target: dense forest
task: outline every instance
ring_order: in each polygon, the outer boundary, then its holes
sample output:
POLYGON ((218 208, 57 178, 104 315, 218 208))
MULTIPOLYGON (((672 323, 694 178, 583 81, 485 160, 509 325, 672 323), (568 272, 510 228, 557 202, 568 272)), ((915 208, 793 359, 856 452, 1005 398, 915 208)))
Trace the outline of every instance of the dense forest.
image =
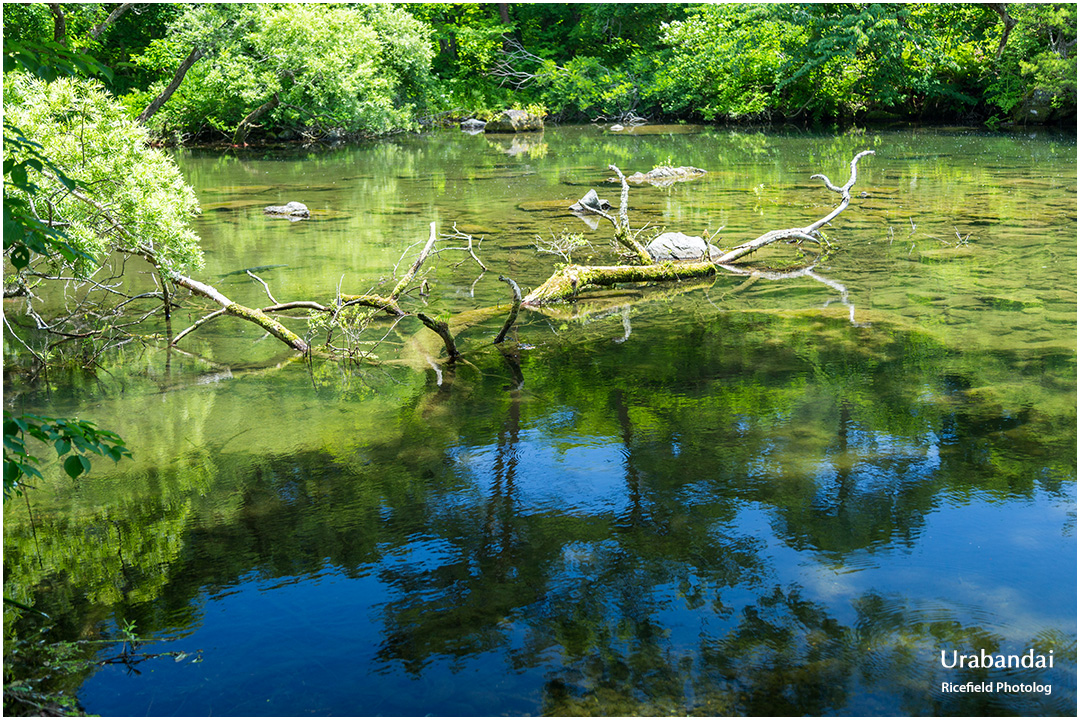
POLYGON ((100 77, 104 89, 163 142, 276 141, 384 134, 466 117, 486 118, 507 107, 535 110, 555 121, 651 119, 818 125, 910 121, 999 125, 1017 122, 1072 123, 1076 116, 1076 4, 682 4, 442 3, 384 4, 5 4, 4 37, 7 57, 52 42, 87 55, 110 72, 100 77))

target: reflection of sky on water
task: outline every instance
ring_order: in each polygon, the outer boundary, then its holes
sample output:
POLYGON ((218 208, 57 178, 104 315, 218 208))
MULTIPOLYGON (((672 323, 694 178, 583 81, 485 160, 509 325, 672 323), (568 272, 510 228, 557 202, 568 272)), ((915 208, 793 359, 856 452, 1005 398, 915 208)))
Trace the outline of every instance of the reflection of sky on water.
MULTIPOLYGON (((570 442, 549 439, 539 428, 520 432, 518 442, 512 446, 515 459, 515 498, 524 512, 542 512, 551 510, 588 515, 602 514, 617 515, 624 511, 628 502, 623 467, 626 458, 623 443, 611 438, 582 436, 570 442)), ((483 487, 490 487, 499 450, 497 445, 475 448, 456 448, 450 453, 457 464, 466 470, 483 487)))
MULTIPOLYGON (((545 679, 553 673, 589 687, 592 680, 567 662, 556 646, 536 657, 528 654, 546 622, 576 604, 596 599, 614 619, 630 605, 664 632, 662 647, 691 670, 688 678, 702 671, 701 644, 724 643, 772 587, 794 589, 842 626, 854 628, 864 621, 855 601, 875 596, 912 626, 937 623, 977 626, 1003 639, 1002 651, 1023 652, 1040 630, 1075 627, 1076 594, 1061 591, 1076 585, 1075 542, 1070 524, 1071 502, 1038 491, 1029 499, 936 496, 936 507, 922 517, 916 533, 885 539, 840 555, 793 542, 785 535, 783 511, 763 502, 718 496, 708 477, 681 486, 674 497, 691 514, 696 504, 722 501, 733 510, 730 519, 713 523, 708 531, 722 546, 733 537, 752 538, 767 570, 764 577, 747 576, 731 585, 718 584, 692 566, 675 571, 681 580, 654 583, 638 595, 639 578, 627 577, 629 596, 594 584, 634 550, 616 540, 566 540, 535 602, 516 605, 496 624, 460 629, 460 637, 413 663, 388 646, 410 642, 409 615, 393 615, 402 608, 424 608, 411 622, 424 623, 470 590, 448 592, 443 579, 464 561, 473 578, 486 572, 471 556, 467 538, 441 537, 417 528, 402 543, 381 543, 379 562, 344 571, 329 567, 312 576, 266 579, 253 575, 200 600, 202 612, 198 627, 175 642, 146 646, 146 652, 200 648, 204 661, 194 665, 163 659, 142 666, 155 677, 149 684, 107 667, 86 683, 80 697, 92 713, 99 702, 113 714, 248 715, 312 714, 359 715, 474 714, 483 707, 522 714, 536 711, 545 679)), ((428 522, 483 507, 492 493, 510 503, 513 516, 555 515, 612 521, 628 512, 627 449, 621 437, 580 436, 573 442, 547 435, 549 430, 568 431, 569 414, 557 412, 497 444, 453 447, 447 454, 460 481, 437 497, 428 522)), ((853 495, 890 493, 909 483, 931 482, 940 462, 932 433, 923 445, 875 432, 851 431, 843 464, 853 495)), ((922 661, 891 684, 860 675, 850 678, 856 692, 845 708, 852 713, 894 712, 908 685, 926 684, 941 645, 917 633, 905 643, 922 661)), ((827 515, 838 473, 833 457, 818 463, 816 509, 827 515)), ((641 557, 631 567, 680 566, 680 560, 641 557)), ((1071 672, 1059 669, 1050 679, 1068 684, 1071 672)), ((394 509, 385 507, 382 521, 392 522, 394 509)), ((516 581, 516 568, 508 569, 507 582, 516 581)))
POLYGON ((126 675, 118 668, 106 667, 84 685, 80 698, 89 709, 106 703, 111 715, 230 716, 318 715, 355 716, 437 714, 472 714, 475 707, 531 694, 521 713, 538 703, 539 672, 505 674, 503 650, 481 653, 463 660, 444 655, 431 658, 417 677, 396 664, 379 663, 374 656, 386 632, 378 610, 389 598, 388 590, 373 574, 345 575, 332 568, 316 576, 243 581, 216 596, 199 598, 204 608, 199 629, 181 641, 141 646, 147 652, 160 652, 181 646, 202 649, 202 663, 178 663, 167 657, 140 665, 143 676, 126 675), (153 682, 138 681, 151 672, 153 682))

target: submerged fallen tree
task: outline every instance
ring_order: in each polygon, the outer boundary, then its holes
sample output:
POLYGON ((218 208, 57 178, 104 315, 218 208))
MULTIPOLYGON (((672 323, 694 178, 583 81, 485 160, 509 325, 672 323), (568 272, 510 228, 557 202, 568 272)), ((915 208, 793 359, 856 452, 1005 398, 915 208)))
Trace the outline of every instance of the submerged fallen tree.
MULTIPOLYGON (((629 264, 600 266, 571 264, 560 269, 522 299, 514 280, 499 276, 512 287, 514 301, 508 318, 495 340, 496 344, 502 343, 520 307, 533 308, 574 298, 585 288, 608 287, 628 283, 671 281, 710 276, 724 269, 738 275, 746 273, 734 265, 761 248, 782 241, 827 243, 820 230, 841 214, 850 204, 852 189, 856 182, 858 161, 874 151, 864 151, 855 155, 850 163, 850 177, 844 185, 836 186, 824 173, 811 176, 822 180, 826 188, 840 195, 840 201, 831 212, 805 226, 770 231, 725 251, 714 252, 713 246, 705 243, 704 257, 696 261, 657 261, 647 247, 641 245, 631 229, 629 219, 629 181, 615 165, 609 167, 623 183, 618 217, 609 214, 600 202, 583 202, 580 207, 611 222, 615 231, 614 239, 636 262, 629 264)), ((428 243, 410 269, 388 296, 367 295, 342 297, 345 303, 361 304, 399 316, 406 315, 396 303, 434 246, 436 233, 433 222, 428 243)), ((304 307, 333 315, 335 308, 311 303, 292 303, 264 309, 261 314, 244 308, 247 314, 233 310, 229 313, 256 322, 283 341, 302 351, 295 343, 277 333, 272 320, 264 314, 277 309, 304 307)), ((430 329, 442 338, 451 361, 461 358, 451 331, 452 323, 437 324, 421 313, 417 316, 430 329)))
POLYGON ((854 156, 850 164, 850 177, 844 185, 836 186, 824 174, 815 174, 811 178, 821 178, 828 189, 841 195, 838 206, 825 216, 803 227, 773 230, 713 257, 708 252, 698 261, 656 261, 646 248, 640 245, 631 232, 628 217, 628 182, 616 166, 609 166, 623 182, 622 200, 618 219, 594 205, 584 204, 582 209, 608 219, 615 227, 615 240, 629 250, 638 263, 610 266, 591 266, 569 265, 559 270, 524 298, 523 303, 526 307, 534 307, 549 303, 573 298, 586 287, 601 287, 633 282, 669 281, 710 275, 730 266, 762 248, 780 241, 809 241, 819 244, 826 242, 819 231, 843 212, 851 202, 851 190, 857 180, 857 163, 863 156, 872 155, 875 151, 863 151, 854 156))

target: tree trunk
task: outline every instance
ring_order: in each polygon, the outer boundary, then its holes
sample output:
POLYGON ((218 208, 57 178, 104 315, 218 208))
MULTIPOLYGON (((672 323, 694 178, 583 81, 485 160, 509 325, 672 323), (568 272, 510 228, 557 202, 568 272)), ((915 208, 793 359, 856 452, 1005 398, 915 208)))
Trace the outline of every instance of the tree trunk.
POLYGON ((203 50, 194 46, 188 57, 180 64, 168 86, 164 89, 160 95, 151 102, 137 118, 138 122, 144 124, 151 118, 179 87, 190 67, 204 55, 203 50))
POLYGON ((245 143, 247 135, 255 122, 265 114, 276 107, 280 104, 280 99, 278 93, 274 93, 271 99, 264 103, 254 110, 241 121, 234 134, 232 141, 233 145, 241 145, 245 143))
POLYGON ((49 3, 48 6, 54 18, 54 41, 62 46, 66 46, 66 20, 60 3, 49 3))
MULTIPOLYGON (((508 3, 497 3, 500 19, 503 25, 510 25, 509 7, 508 3)), ((503 51, 508 53, 512 50, 511 41, 511 37, 508 32, 504 32, 502 41, 503 47, 503 51)))
POLYGON ((622 283, 670 281, 715 274, 719 265, 713 261, 684 263, 670 262, 647 265, 591 266, 569 265, 559 270, 522 300, 524 306, 534 307, 571 298, 587 286, 608 286, 622 283))
POLYGON ((995 56, 995 60, 1000 60, 1007 43, 1011 31, 1018 22, 1016 18, 1011 17, 1008 12, 1008 8, 1006 3, 994 3, 990 5, 998 14, 1001 18, 1004 25, 1004 31, 995 56))

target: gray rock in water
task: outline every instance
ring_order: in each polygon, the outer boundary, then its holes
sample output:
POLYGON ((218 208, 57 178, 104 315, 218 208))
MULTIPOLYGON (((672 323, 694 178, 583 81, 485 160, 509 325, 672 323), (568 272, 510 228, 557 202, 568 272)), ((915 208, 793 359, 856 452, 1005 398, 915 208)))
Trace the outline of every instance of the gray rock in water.
POLYGON ((265 207, 264 212, 269 215, 273 215, 286 216, 290 218, 306 218, 310 217, 310 212, 306 205, 297 201, 292 201, 283 206, 269 206, 265 207))
POLYGON ((590 189, 586 195, 568 208, 574 212, 586 212, 590 210, 596 210, 605 211, 611 208, 610 204, 607 200, 599 198, 595 190, 590 189))
POLYGON ((464 131, 473 133, 483 131, 487 123, 483 121, 475 118, 471 118, 460 122, 460 129, 464 131))
POLYGON ((721 250, 715 246, 707 243, 703 238, 695 236, 688 236, 679 232, 669 232, 656 237, 645 249, 654 260, 698 260, 712 256, 720 256, 721 250))

